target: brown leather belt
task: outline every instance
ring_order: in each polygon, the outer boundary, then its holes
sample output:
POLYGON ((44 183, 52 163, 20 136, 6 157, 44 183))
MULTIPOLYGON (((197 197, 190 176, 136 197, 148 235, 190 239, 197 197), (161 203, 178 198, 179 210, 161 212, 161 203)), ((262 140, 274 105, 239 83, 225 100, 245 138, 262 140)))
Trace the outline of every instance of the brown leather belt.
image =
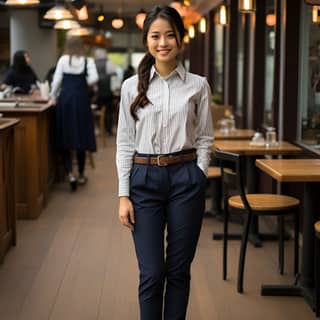
POLYGON ((146 157, 140 156, 135 156, 134 159, 134 163, 139 164, 146 164, 161 166, 166 166, 185 162, 189 162, 195 160, 197 157, 195 150, 194 152, 184 154, 170 155, 162 155, 146 157))

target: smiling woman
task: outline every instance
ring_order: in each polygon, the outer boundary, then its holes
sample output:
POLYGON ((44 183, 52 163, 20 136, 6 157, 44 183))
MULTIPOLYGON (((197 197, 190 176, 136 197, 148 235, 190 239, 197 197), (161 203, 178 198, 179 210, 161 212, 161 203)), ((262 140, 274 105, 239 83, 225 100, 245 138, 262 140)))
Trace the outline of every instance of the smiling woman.
POLYGON ((195 253, 201 227, 205 201, 206 174, 208 166, 212 141, 212 127, 210 111, 211 95, 209 86, 205 78, 187 72, 179 61, 178 57, 183 48, 182 40, 185 34, 185 28, 181 17, 176 10, 168 6, 156 6, 146 17, 142 33, 143 43, 147 51, 138 68, 138 75, 128 79, 122 84, 117 140, 117 162, 119 182, 119 221, 132 231, 140 272, 139 299, 141 320, 185 319, 188 303, 190 283, 190 269, 195 253), (167 245, 165 250, 164 245, 164 230, 167 230, 167 245))

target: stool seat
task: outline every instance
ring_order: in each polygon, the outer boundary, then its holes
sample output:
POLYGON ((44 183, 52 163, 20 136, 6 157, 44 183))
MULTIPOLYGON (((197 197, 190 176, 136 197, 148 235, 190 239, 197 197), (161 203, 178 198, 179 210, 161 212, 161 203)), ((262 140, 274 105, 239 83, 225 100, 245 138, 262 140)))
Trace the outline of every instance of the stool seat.
POLYGON ((316 222, 314 226, 315 232, 317 237, 320 238, 320 221, 319 221, 317 222, 316 222))
POLYGON ((221 168, 219 167, 214 166, 210 166, 208 167, 208 171, 207 178, 209 179, 220 178, 221 176, 221 168))
MULTIPOLYGON (((254 210, 261 211, 265 211, 284 210, 292 208, 298 206, 300 202, 298 199, 289 196, 276 194, 247 194, 246 196, 250 206, 254 210)), ((236 195, 238 196, 233 196, 229 198, 228 202, 229 206, 241 209, 245 208, 240 196, 241 195, 236 195)))

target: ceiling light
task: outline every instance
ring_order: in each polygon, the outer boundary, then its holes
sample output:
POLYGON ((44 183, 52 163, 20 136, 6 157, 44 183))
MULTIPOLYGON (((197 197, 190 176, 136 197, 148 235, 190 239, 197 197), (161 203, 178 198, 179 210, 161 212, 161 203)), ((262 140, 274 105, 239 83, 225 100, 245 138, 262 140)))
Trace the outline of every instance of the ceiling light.
POLYGON ((142 9, 137 13, 136 18, 135 20, 137 25, 141 30, 143 27, 144 21, 146 17, 146 12, 142 9))
POLYGON ((255 11, 255 0, 239 0, 239 11, 245 13, 250 13, 255 11))
POLYGON ((270 13, 266 15, 266 25, 270 26, 272 27, 276 25, 276 15, 274 13, 270 13))
POLYGON ((103 11, 103 7, 101 4, 99 12, 96 19, 97 19, 97 21, 101 23, 102 22, 105 20, 105 16, 103 11))
POLYGON ((23 6, 34 5, 39 4, 39 0, 7 0, 6 3, 7 6, 23 6))
POLYGON ((70 11, 64 8, 63 5, 59 4, 57 4, 57 5, 48 10, 43 17, 44 19, 53 20, 72 19, 73 17, 73 16, 70 11))
POLYGON ((116 29, 121 29, 123 27, 124 23, 123 19, 119 17, 112 19, 112 22, 111 23, 113 28, 116 29))
POLYGON ((80 27, 81 28, 75 28, 68 31, 67 34, 69 36, 86 36, 90 34, 90 32, 88 28, 84 28, 80 27))
POLYGON ((312 22, 315 23, 320 23, 320 6, 316 5, 313 5, 312 8, 312 22))
POLYGON ((193 39, 195 36, 195 29, 193 25, 191 25, 188 30, 188 34, 190 39, 193 39))
POLYGON ((77 16, 78 20, 88 20, 88 12, 87 7, 85 4, 81 9, 77 10, 76 11, 77 16))
POLYGON ((200 19, 199 26, 199 32, 202 33, 206 33, 206 19, 207 18, 203 17, 200 19))
POLYGON ((73 20, 60 20, 56 22, 54 26, 54 29, 61 29, 66 30, 80 28, 80 25, 77 21, 73 20))
POLYGON ((226 5, 221 5, 218 12, 218 24, 225 26, 228 24, 228 14, 226 5))

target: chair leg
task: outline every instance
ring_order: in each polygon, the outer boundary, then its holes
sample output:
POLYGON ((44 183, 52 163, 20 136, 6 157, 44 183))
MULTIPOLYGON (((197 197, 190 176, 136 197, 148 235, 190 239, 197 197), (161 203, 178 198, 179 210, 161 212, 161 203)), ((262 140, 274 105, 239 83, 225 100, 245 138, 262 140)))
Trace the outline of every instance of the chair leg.
POLYGON ((279 237, 278 245, 279 247, 278 255, 279 265, 279 271, 282 276, 284 272, 284 218, 283 216, 279 216, 278 219, 279 237))
POLYGON ((241 243, 240 256, 239 260, 238 273, 238 277, 237 290, 239 293, 243 293, 243 283, 244 273, 245 261, 247 246, 249 232, 252 214, 250 211, 247 216, 247 217, 244 228, 241 243))
POLYGON ((228 236, 228 220, 229 216, 227 200, 224 203, 224 227, 223 246, 223 280, 226 280, 227 278, 227 254, 228 236))
POLYGON ((315 243, 315 281, 314 306, 316 318, 319 318, 320 316, 320 271, 319 273, 320 267, 320 239, 317 237, 316 236, 315 243))
POLYGON ((294 215, 295 222, 294 223, 294 275, 297 275, 299 271, 299 211, 300 210, 296 209, 294 215))

